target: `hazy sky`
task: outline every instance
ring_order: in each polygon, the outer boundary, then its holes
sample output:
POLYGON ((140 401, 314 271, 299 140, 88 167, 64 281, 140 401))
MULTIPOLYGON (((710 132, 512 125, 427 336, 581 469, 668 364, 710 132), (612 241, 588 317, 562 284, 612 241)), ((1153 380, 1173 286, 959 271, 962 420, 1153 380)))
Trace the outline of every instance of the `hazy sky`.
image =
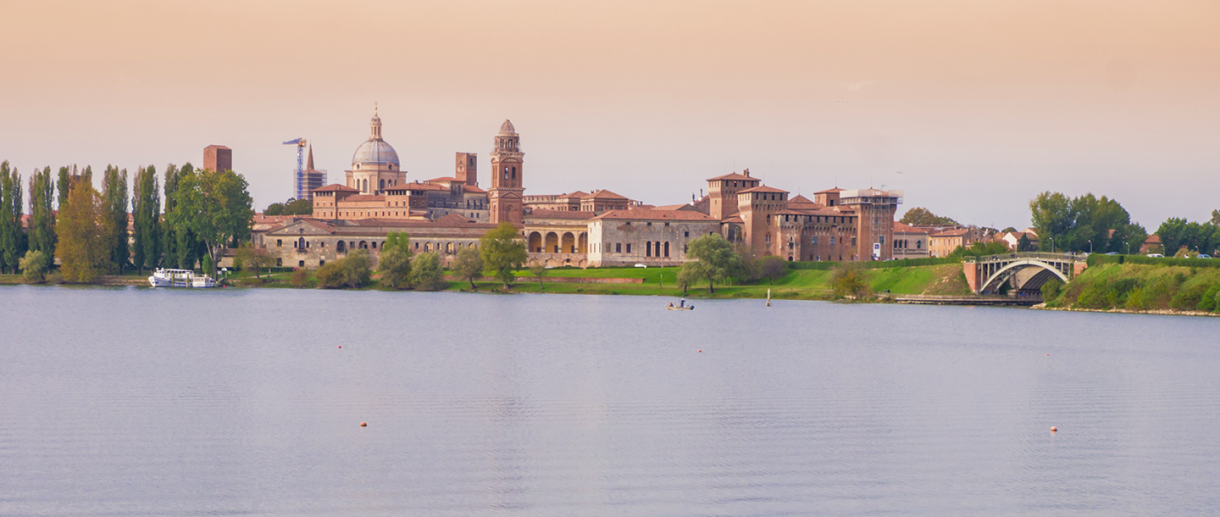
POLYGON ((508 117, 523 136, 527 195, 605 188, 655 205, 685 202, 712 177, 747 167, 769 185, 806 194, 832 186, 904 189, 906 209, 920 205, 975 225, 1028 226, 1028 201, 1041 190, 1114 196, 1150 230, 1170 216, 1204 219, 1220 205, 1220 1, 793 1, 789 2, 643 1, 590 2, 474 1, 40 1, 3 0, 0 11, 0 154, 27 175, 35 166, 72 164, 127 167, 201 162, 203 147, 217 143, 234 149, 234 168, 249 180, 257 208, 290 197, 295 148, 280 143, 301 136, 313 141, 316 163, 338 182, 367 133, 374 102, 379 103, 385 139, 396 148, 410 180, 452 175, 455 151, 478 152, 481 181, 486 184, 489 151, 498 126, 508 117))

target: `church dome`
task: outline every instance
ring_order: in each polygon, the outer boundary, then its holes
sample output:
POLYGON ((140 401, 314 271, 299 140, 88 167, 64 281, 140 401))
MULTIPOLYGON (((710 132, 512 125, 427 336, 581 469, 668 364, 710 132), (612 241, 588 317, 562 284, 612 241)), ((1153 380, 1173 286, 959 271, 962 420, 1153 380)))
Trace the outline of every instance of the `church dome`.
POLYGON ((513 125, 510 121, 506 119, 502 125, 499 132, 502 134, 507 135, 512 134, 516 134, 515 129, 513 125))
POLYGON ((370 138, 357 149, 353 157, 353 167, 363 164, 392 165, 399 168, 400 163, 397 153, 391 145, 382 140, 381 132, 382 124, 380 118, 375 112, 370 124, 370 138))
POLYGON ((383 140, 377 139, 371 139, 361 144, 353 156, 353 165, 358 164, 392 164, 397 167, 400 164, 398 156, 394 148, 389 144, 383 140))

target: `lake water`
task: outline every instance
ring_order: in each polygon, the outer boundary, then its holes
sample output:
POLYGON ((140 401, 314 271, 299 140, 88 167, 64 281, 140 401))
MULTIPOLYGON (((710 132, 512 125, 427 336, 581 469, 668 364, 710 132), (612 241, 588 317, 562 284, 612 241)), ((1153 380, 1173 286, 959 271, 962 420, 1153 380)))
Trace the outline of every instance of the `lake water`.
POLYGON ((1220 319, 1048 312, 1019 309, 830 304, 817 302, 697 301, 694 312, 664 311, 661 298, 616 296, 492 295, 234 289, 201 291, 17 286, 0 288, 0 515, 674 515, 1180 515, 1220 513, 1220 319))

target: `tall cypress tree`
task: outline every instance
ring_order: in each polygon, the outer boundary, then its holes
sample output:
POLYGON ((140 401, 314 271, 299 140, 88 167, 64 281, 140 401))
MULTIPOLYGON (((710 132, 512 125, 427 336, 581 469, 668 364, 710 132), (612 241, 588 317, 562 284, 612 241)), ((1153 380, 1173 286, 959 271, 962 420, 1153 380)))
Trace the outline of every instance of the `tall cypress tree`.
POLYGON ((177 230, 170 221, 172 213, 176 206, 175 198, 178 170, 174 164, 168 164, 164 174, 164 224, 162 234, 162 250, 164 254, 164 265, 169 268, 179 268, 177 248, 177 230))
POLYGON ((0 271, 7 269, 11 270, 15 275, 18 271, 18 262, 25 252, 25 237, 21 223, 23 212, 23 188, 20 175, 15 168, 10 169, 9 163, 5 161, 0 164, 0 271))
POLYGON ((70 167, 64 166, 59 168, 58 173, 57 192, 57 208, 62 207, 66 204, 71 185, 71 178, 70 167))
POLYGON ((128 242, 128 192, 127 173, 125 169, 121 170, 117 167, 108 165, 104 172, 103 181, 103 197, 105 201, 107 212, 112 219, 114 231, 110 245, 110 259, 121 275, 125 265, 130 261, 130 252, 128 242))
POLYGON ((132 209, 133 219, 133 235, 134 239, 133 264, 142 271, 144 267, 155 269, 160 261, 161 237, 160 210, 160 197, 155 167, 140 167, 135 179, 132 209))
POLYGON ((55 215, 53 209, 53 204, 55 196, 55 184, 52 178, 51 168, 49 166, 41 171, 36 170, 30 178, 30 222, 27 232, 30 251, 41 251, 46 259, 46 269, 53 267, 56 238, 54 229, 55 225, 55 215))

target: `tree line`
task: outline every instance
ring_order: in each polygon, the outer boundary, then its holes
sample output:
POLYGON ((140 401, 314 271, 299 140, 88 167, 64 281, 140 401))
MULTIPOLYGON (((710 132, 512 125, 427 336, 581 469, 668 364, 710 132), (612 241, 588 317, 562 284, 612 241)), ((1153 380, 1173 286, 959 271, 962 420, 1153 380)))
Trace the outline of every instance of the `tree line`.
MULTIPOLYGON (((1130 220, 1129 214, 1116 200, 1087 194, 1072 199, 1059 192, 1043 192, 1030 202, 1031 220, 1039 238, 1039 248, 1044 251, 1096 252, 1106 253, 1138 254, 1149 235, 1143 226, 1130 220)), ((1202 253, 1214 255, 1220 247, 1220 209, 1212 212, 1212 220, 1205 222, 1190 222, 1182 218, 1170 218, 1160 224, 1155 233, 1160 238, 1164 255, 1193 256, 1202 253)))
POLYGON ((0 163, 0 272, 24 272, 30 281, 40 282, 59 260, 59 273, 67 282, 89 282, 99 275, 163 267, 192 269, 199 263, 210 273, 224 247, 236 247, 239 242, 248 239, 253 209, 245 177, 232 171, 198 170, 188 163, 180 168, 170 164, 160 179, 154 166, 140 167, 130 185, 127 170, 108 165, 102 173, 100 191, 94 187, 92 168, 60 167, 55 175, 50 167, 34 170, 28 180, 29 221, 23 221, 24 186, 18 170, 5 161, 0 163))

